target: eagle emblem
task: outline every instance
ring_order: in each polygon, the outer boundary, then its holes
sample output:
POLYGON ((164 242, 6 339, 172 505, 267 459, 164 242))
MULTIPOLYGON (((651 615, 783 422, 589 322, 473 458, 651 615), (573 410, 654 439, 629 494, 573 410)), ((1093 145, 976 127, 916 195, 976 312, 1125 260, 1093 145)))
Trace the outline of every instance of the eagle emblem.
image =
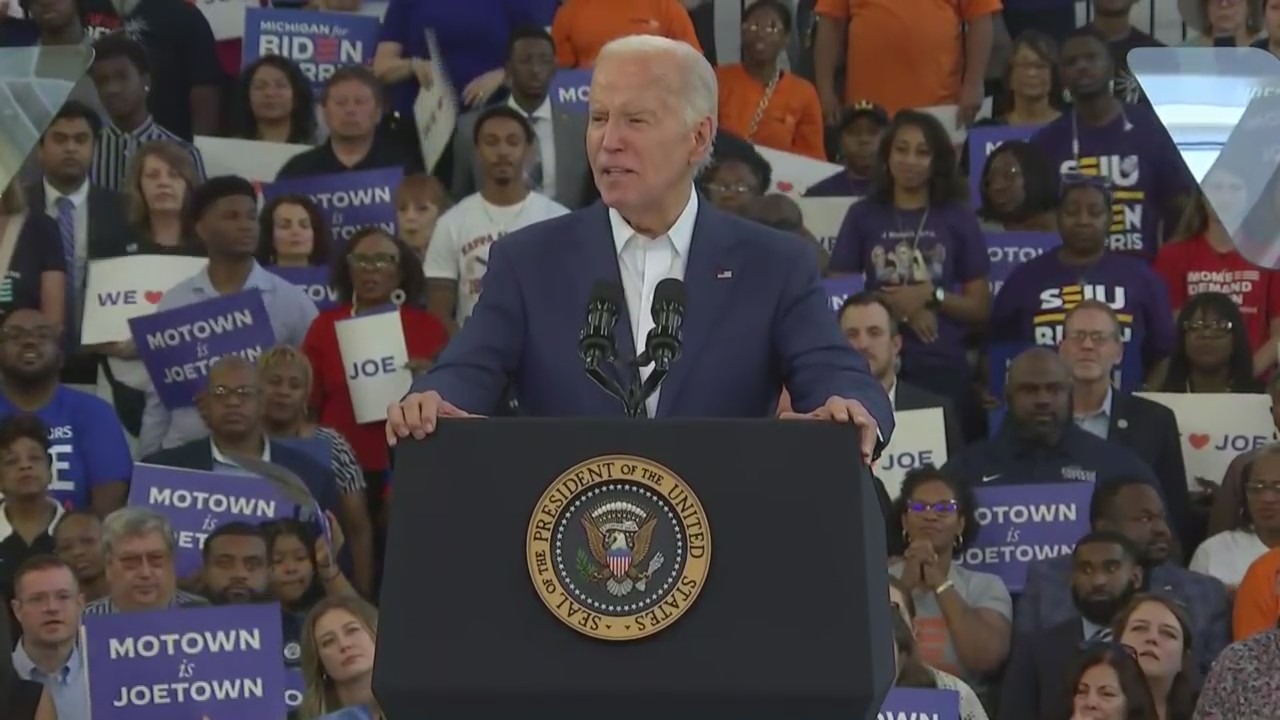
POLYGON ((589 555, 579 550, 578 564, 580 573, 590 582, 604 585, 608 592, 616 597, 626 596, 634 590, 645 591, 648 580, 664 563, 662 552, 655 553, 643 570, 639 569, 648 556, 657 519, 633 503, 622 501, 613 501, 604 504, 583 515, 581 521, 586 534, 589 555))

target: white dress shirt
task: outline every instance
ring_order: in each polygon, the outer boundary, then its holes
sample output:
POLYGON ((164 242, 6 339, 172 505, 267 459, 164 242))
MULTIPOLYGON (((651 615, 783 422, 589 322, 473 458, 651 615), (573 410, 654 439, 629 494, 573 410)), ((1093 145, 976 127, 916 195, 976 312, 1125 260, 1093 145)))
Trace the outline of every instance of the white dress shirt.
POLYGON ((539 191, 550 198, 556 198, 556 159, 551 105, 549 94, 540 106, 531 113, 527 113, 510 97, 507 102, 508 106, 527 118, 536 133, 542 169, 542 185, 539 191))
MULTIPOLYGON (((649 238, 638 234, 616 209, 609 209, 609 217, 637 355, 644 351, 647 334, 654 327, 651 310, 655 289, 659 282, 667 278, 684 279, 698 207, 697 194, 690 185, 690 197, 684 209, 667 233, 657 238, 649 238)), ((654 393, 646 402, 648 417, 655 417, 661 391, 654 393)), ((647 379, 652 370, 651 366, 639 369, 641 380, 647 379)))
MULTIPOLYGON (((88 248, 88 197, 90 184, 87 178, 79 188, 66 196, 73 204, 75 254, 76 274, 68 273, 69 277, 79 277, 84 282, 88 248)), ((58 218, 57 200, 65 196, 49 184, 48 180, 44 178, 45 211, 56 222, 58 218)), ((77 288, 77 298, 84 288, 77 288)))

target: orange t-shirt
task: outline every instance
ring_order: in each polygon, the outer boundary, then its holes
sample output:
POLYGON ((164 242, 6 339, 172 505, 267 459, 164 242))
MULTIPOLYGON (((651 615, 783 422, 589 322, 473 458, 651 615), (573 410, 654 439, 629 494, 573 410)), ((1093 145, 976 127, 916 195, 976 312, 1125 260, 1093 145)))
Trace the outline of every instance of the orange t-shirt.
POLYGON ((683 41, 702 51, 687 11, 678 0, 565 0, 557 12, 552 25, 552 35, 555 43, 557 64, 564 68, 591 67, 599 52, 608 42, 624 36, 640 34, 655 35, 683 41))
POLYGON ((803 155, 825 161, 824 130, 821 108, 816 89, 810 82, 791 73, 784 73, 778 83, 754 134, 748 133, 766 91, 766 86, 747 73, 741 64, 718 67, 716 71, 719 91, 719 123, 722 128, 749 141, 774 149, 803 155))
POLYGON ((1233 641, 1245 640, 1258 632, 1275 628, 1280 617, 1280 549, 1273 549, 1263 554, 1250 565, 1236 593, 1233 611, 1233 641))
POLYGON ((1002 0, 817 0, 815 10, 818 14, 848 24, 845 101, 847 105, 859 100, 868 100, 884 107, 891 115, 904 108, 918 108, 956 103, 960 95, 964 72, 963 23, 1001 11, 1002 0))

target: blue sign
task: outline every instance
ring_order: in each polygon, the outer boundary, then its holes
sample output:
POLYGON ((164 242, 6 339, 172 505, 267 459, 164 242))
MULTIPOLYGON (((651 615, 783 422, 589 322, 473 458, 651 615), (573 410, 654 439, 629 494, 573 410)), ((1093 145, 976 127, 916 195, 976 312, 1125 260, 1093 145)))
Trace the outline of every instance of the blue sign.
POLYGON ((861 275, 832 278, 823 279, 823 285, 831 307, 833 311, 838 312, 846 300, 851 296, 863 291, 865 284, 865 276, 861 275))
POLYGON ((274 603, 84 616, 87 672, 91 673, 90 698, 93 720, 193 720, 233 718, 273 719, 286 717, 280 605, 274 603))
POLYGON ((549 90, 549 94, 553 107, 558 109, 585 114, 588 108, 592 71, 585 68, 560 69, 553 78, 549 90))
POLYGON ((953 690, 894 687, 890 689, 877 715, 877 720, 959 720, 960 694, 953 690))
POLYGON ((318 310, 323 311, 331 308, 338 304, 338 291, 329 285, 330 271, 328 267, 322 266, 292 267, 271 266, 266 269, 290 283, 303 289, 315 304, 318 310))
POLYGON ((292 9, 246 8, 241 68, 248 66, 263 56, 276 55, 288 58, 296 64, 311 83, 317 98, 324 83, 342 65, 372 64, 380 26, 379 18, 355 13, 337 13, 313 11, 300 12, 292 9))
POLYGON ((1016 232, 987 232, 985 237, 990 263, 989 279, 992 295, 998 293, 1006 280, 1016 267, 1060 245, 1062 238, 1056 233, 1016 232))
POLYGON ((254 363, 263 352, 276 345, 274 332, 260 291, 256 289, 219 297, 153 314, 129 319, 129 325, 139 355, 164 406, 171 410, 193 405, 196 394, 204 387, 209 370, 221 357, 234 354, 254 363))
POLYGON ((1021 485, 991 485, 974 487, 975 512, 980 529, 973 544, 964 548, 958 561, 968 569, 995 574, 1001 578, 1011 593, 1020 593, 1024 589, 1028 565, 1032 563, 1071 554, 1078 539, 1089 532, 1089 506, 1095 487, 1093 482, 1082 481, 1047 484, 1021 485))
POLYGON ((318 205, 321 211, 326 214, 325 220, 337 245, 334 251, 339 251, 356 232, 370 226, 378 226, 391 234, 395 234, 397 217, 394 196, 403 179, 403 168, 385 168, 373 170, 285 179, 262 185, 262 191, 264 204, 278 197, 288 195, 305 195, 318 205))
POLYGON ((305 690, 305 681, 300 667, 286 667, 285 672, 285 698, 287 708, 291 712, 295 711, 300 707, 305 690))
POLYGON ((971 207, 975 209, 981 208, 982 175, 989 155, 1004 142, 1013 140, 1028 141, 1039 130, 1041 126, 1019 126, 997 125, 971 128, 968 133, 969 171, 969 182, 971 190, 971 207))

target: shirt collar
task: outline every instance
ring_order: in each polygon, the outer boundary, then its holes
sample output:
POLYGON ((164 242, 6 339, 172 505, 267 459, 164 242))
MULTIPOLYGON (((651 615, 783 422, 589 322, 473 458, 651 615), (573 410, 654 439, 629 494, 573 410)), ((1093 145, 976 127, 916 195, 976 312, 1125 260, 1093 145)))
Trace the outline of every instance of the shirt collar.
MULTIPOLYGON (((272 281, 273 276, 258 264, 255 259, 253 268, 249 274, 241 290, 257 289, 266 294, 274 289, 272 281)), ((196 283, 193 289, 207 295, 218 295, 217 291, 213 285, 208 272, 208 262, 196 276, 196 283)))
POLYGON ((890 387, 887 392, 890 402, 891 408, 896 409, 897 405, 896 400, 896 392, 898 388, 898 382, 895 376, 893 384, 890 387))
MULTIPOLYGON (((14 668, 22 678, 40 682, 34 674, 39 673, 40 678, 49 677, 44 671, 37 667, 26 651, 24 641, 19 641, 12 655, 14 668)), ((57 671, 57 682, 62 683, 67 683, 72 673, 81 667, 82 656, 79 650, 79 644, 75 643, 66 661, 57 671)))
MULTIPOLYGON (((6 540, 14 534, 14 530, 4 511, 4 501, 0 499, 0 542, 6 540)), ((44 532, 51 534, 65 512, 63 506, 54 499, 50 497, 46 497, 46 501, 53 506, 55 510, 54 515, 50 523, 44 532)))
POLYGON ((1102 404, 1097 410, 1087 413, 1073 415, 1077 421, 1087 420, 1096 417, 1110 418, 1112 410, 1114 387, 1108 384, 1107 391, 1102 404))
POLYGON ((515 110, 525 117, 550 120, 552 116, 550 98, 549 93, 540 105, 532 112, 527 112, 515 102, 514 97, 508 97, 507 106, 515 110))
MULTIPOLYGON (((238 463, 228 458, 221 452, 216 443, 211 436, 210 441, 211 452, 212 458, 215 464, 234 466, 238 467, 238 463)), ((264 436, 264 446, 261 461, 271 463, 271 448, 270 441, 264 436)))
POLYGON ((79 188, 65 195, 56 189, 52 187, 46 177, 43 181, 44 190, 47 206, 50 208, 55 208, 57 199, 63 197, 67 197, 76 209, 82 207, 88 196, 90 185, 88 178, 83 181, 79 188))
POLYGON ((1106 629, 1106 626, 1096 624, 1082 617, 1081 618, 1083 638, 1086 641, 1092 640, 1101 631, 1106 629))
POLYGON ((150 133, 155 125, 154 117, 148 116, 146 120, 137 128, 132 131, 125 131, 112 124, 107 126, 108 130, 117 135, 136 139, 140 139, 150 133))
MULTIPOLYGON (((679 256, 687 257, 691 243, 699 203, 698 194, 691 186, 689 199, 684 209, 666 234, 679 256)), ((632 237, 641 236, 623 217, 616 209, 609 208, 609 218, 616 251, 620 256, 627 243, 632 237)))

